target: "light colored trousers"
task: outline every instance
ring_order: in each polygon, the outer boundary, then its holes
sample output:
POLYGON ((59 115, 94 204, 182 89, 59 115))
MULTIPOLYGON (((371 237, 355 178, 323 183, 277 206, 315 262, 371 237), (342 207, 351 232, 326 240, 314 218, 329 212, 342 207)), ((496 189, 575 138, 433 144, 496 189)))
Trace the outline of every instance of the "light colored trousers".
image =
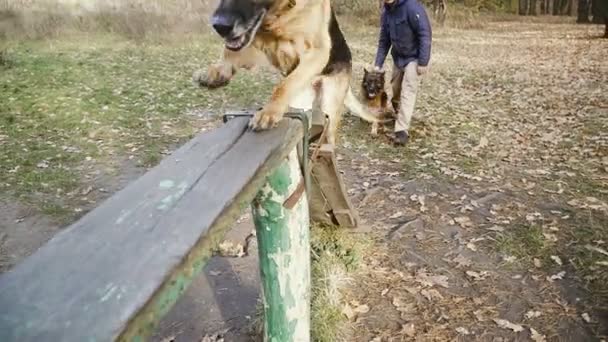
POLYGON ((397 118, 395 124, 395 132, 402 131, 408 132, 413 115, 417 96, 417 92, 419 84, 419 77, 417 73, 417 61, 412 61, 403 69, 401 69, 394 64, 391 80, 393 95, 391 100, 394 108, 398 108, 397 118))

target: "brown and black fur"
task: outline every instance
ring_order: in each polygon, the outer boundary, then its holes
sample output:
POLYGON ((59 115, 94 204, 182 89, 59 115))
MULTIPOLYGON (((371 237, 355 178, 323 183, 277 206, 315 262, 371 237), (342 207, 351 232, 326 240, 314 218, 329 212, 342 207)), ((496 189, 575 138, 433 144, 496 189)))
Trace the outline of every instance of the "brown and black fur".
MULTIPOLYGON (((389 101, 387 92, 385 90, 385 71, 377 70, 375 69, 369 70, 365 67, 364 74, 361 84, 361 93, 363 98, 363 102, 367 109, 381 121, 394 118, 394 112, 392 108, 387 105, 389 101)), ((379 123, 375 121, 372 125, 371 134, 375 136, 378 132, 379 123)))
POLYGON ((275 87, 268 102, 251 120, 250 125, 254 130, 261 130, 273 127, 281 120, 291 103, 301 101, 312 106, 314 99, 318 99, 323 112, 329 119, 327 135, 329 143, 334 144, 344 105, 356 115, 370 122, 378 121, 357 99, 353 94, 349 84, 352 72, 352 59, 351 52, 342 33, 329 0, 221 0, 212 18, 216 31, 224 38, 226 46, 221 60, 193 78, 202 86, 212 88, 223 86, 227 84, 239 68, 251 68, 267 61, 280 71, 284 77, 275 87))

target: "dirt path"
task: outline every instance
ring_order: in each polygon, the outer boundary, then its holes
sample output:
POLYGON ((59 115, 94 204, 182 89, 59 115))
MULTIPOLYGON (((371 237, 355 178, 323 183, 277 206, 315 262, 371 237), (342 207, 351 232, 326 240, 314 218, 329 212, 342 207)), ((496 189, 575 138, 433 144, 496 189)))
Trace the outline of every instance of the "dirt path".
MULTIPOLYGON (((370 310, 352 319, 352 341, 452 341, 605 341, 608 327, 606 281, 608 277, 608 205, 608 65, 605 58, 608 42, 591 38, 601 32, 594 28, 567 24, 497 23, 478 31, 437 30, 434 37, 433 74, 422 82, 418 111, 424 118, 414 124, 411 143, 406 149, 394 149, 385 138, 369 143, 368 128, 351 119, 344 129, 342 167, 349 167, 345 175, 362 216, 373 226, 376 243, 347 297, 354 301, 349 306, 367 305, 370 310)), ((360 61, 371 60, 373 40, 355 46, 360 61)))

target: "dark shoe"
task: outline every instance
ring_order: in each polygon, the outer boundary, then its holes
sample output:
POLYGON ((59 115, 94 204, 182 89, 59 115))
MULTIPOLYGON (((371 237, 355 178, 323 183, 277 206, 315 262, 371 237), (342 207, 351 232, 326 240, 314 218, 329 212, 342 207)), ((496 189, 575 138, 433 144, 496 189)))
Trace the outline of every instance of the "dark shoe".
POLYGON ((394 143, 398 146, 402 146, 406 144, 408 142, 409 136, 407 132, 405 131, 399 131, 395 133, 394 143))

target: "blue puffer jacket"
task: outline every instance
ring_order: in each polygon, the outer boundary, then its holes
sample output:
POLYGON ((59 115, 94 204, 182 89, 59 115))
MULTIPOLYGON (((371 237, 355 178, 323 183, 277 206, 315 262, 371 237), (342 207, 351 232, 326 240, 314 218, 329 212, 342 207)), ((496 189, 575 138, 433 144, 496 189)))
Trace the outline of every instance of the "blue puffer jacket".
POLYGON ((379 67, 383 66, 385 60, 389 50, 392 46, 391 54, 395 63, 399 68, 403 68, 412 61, 416 60, 420 66, 424 66, 428 65, 430 59, 432 32, 429 19, 422 5, 416 0, 396 0, 393 4, 389 5, 385 4, 381 16, 381 26, 375 65, 379 67))

